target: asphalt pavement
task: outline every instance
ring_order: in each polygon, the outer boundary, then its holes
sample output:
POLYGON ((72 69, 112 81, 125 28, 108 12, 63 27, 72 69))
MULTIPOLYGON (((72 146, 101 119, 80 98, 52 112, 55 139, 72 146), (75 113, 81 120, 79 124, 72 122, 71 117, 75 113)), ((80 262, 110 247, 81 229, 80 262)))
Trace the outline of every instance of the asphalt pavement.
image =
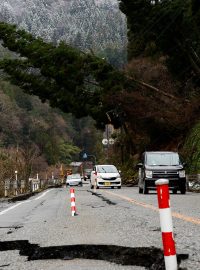
MULTIPOLYGON (((23 201, 12 203, 0 202, 0 269, 11 270, 30 269, 34 270, 51 269, 79 269, 83 270, 114 269, 134 270, 145 269, 163 269, 162 243, 156 193, 152 192, 147 195, 139 194, 137 187, 124 187, 120 190, 116 189, 99 189, 95 192, 91 190, 88 183, 84 182, 83 187, 75 187, 77 215, 73 217, 71 216, 69 187, 50 189, 23 201)), ((200 269, 200 245, 199 241, 200 227, 200 193, 187 193, 186 195, 176 194, 171 194, 171 203, 176 247, 181 269, 200 269)))

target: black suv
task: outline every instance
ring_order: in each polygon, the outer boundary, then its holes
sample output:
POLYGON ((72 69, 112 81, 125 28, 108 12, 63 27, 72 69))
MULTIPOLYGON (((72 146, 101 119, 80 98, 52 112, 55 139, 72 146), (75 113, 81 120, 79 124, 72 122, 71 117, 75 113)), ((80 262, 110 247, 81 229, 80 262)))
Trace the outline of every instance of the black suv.
POLYGON ((156 152, 144 152, 142 156, 142 163, 138 164, 139 171, 138 176, 138 181, 139 193, 147 194, 149 190, 156 190, 155 181, 159 179, 169 179, 169 189, 173 191, 175 195, 179 189, 182 195, 186 193, 186 179, 185 172, 184 168, 185 164, 181 162, 178 152, 164 152, 158 151, 156 152))

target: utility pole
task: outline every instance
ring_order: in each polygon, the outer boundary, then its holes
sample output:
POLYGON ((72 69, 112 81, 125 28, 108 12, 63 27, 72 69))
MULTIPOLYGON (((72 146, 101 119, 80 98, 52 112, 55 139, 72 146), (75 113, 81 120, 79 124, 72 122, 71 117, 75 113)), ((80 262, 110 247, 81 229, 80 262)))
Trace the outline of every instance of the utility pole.
POLYGON ((115 141, 114 140, 111 136, 113 132, 113 126, 110 124, 109 124, 105 126, 105 130, 104 137, 107 137, 102 140, 103 145, 105 145, 106 151, 106 158, 108 162, 110 157, 112 147, 115 141))
POLYGON ((16 182, 15 187, 16 187, 15 191, 15 195, 19 194, 18 193, 17 188, 18 190, 18 175, 17 177, 18 172, 19 171, 15 170, 15 180, 16 182))
POLYGON ((107 151, 106 149, 107 154, 106 157, 108 158, 106 158, 108 162, 109 158, 109 132, 108 125, 106 125, 106 132, 107 146, 107 151))

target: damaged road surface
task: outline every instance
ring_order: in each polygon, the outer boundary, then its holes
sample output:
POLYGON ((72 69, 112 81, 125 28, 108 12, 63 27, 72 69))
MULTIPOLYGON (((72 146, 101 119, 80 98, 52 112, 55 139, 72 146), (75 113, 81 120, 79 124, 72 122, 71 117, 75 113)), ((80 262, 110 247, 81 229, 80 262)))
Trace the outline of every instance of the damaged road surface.
MULTIPOLYGON (((82 245, 60 246, 44 247, 40 247, 36 244, 30 244, 28 241, 22 240, 20 241, 14 241, 0 242, 0 251, 14 250, 16 249, 20 251, 20 256, 27 256, 29 261, 32 260, 43 260, 56 259, 71 260, 79 258, 80 259, 105 260, 117 264, 125 265, 142 266, 148 269, 165 269, 163 258, 162 250, 153 247, 147 248, 133 248, 116 246, 110 245, 111 246, 101 245, 82 245)), ((189 257, 183 254, 178 256, 178 262, 180 263, 182 259, 188 258, 189 257)))
MULTIPOLYGON (((157 198, 155 194, 147 196, 139 194, 136 188, 123 188, 119 190, 101 189, 96 192, 91 192, 88 183, 81 187, 75 187, 75 192, 77 216, 71 216, 71 204, 69 187, 51 189, 21 202, 13 202, 0 209, 0 269, 9 270, 56 270, 91 270, 132 270, 140 270, 144 269, 157 270, 165 269, 162 248, 162 241, 160 229, 159 213, 143 206, 145 202, 157 207, 157 198), (144 203, 133 204, 126 198, 137 200, 144 203)), ((199 226, 175 218, 173 221, 179 269, 198 269, 200 259, 198 238, 199 226)), ((183 200, 192 195, 174 197, 178 206, 180 214, 183 206, 183 200)))

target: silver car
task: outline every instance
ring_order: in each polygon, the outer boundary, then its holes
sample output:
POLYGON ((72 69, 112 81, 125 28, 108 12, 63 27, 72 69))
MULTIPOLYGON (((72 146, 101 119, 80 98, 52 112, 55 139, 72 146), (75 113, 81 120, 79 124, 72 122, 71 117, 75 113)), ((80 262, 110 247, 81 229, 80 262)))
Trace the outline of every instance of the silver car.
POLYGON ((78 185, 82 186, 82 180, 80 174, 70 174, 72 175, 68 175, 66 181, 66 185, 73 186, 78 186, 78 185))

